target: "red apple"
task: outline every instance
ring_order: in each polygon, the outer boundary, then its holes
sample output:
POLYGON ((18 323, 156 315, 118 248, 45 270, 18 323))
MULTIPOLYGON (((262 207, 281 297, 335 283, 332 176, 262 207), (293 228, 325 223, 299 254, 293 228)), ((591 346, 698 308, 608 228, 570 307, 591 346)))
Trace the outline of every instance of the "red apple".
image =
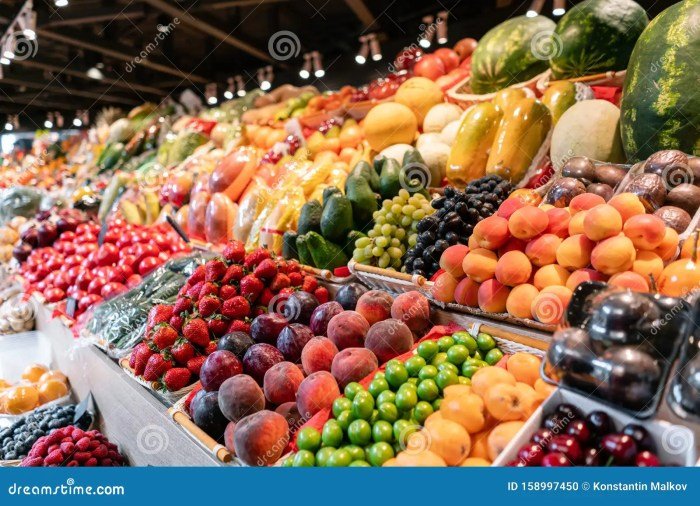
POLYGON ((458 54, 453 50, 445 47, 443 47, 436 50, 433 54, 441 59, 444 65, 446 73, 456 68, 457 68, 460 62, 460 58, 458 54))
POLYGON ((435 80, 446 73, 445 66, 441 59, 433 54, 429 54, 421 57, 421 59, 414 65, 414 75, 425 77, 434 81, 435 80))

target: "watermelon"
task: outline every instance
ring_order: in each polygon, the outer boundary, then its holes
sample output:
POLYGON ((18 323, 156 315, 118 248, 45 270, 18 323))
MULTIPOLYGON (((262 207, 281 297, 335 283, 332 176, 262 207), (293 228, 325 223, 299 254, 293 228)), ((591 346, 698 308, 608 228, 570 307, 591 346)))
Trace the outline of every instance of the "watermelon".
POLYGON ((470 81, 472 92, 476 94, 483 94, 495 92, 514 84, 526 81, 545 71, 548 67, 548 61, 552 47, 550 43, 556 24, 544 16, 531 17, 519 16, 510 19, 496 26, 483 36, 472 56, 472 75, 470 81))
POLYGON ((630 162, 645 159, 656 151, 664 149, 677 149, 689 154, 700 155, 700 40, 700 0, 685 0, 670 7, 654 18, 639 38, 630 59, 623 89, 621 108, 621 132, 624 150, 630 162))
POLYGON ((557 50, 550 60, 550 67, 556 79, 562 79, 607 72, 613 70, 622 70, 626 68, 635 43, 649 22, 646 11, 633 0, 587 0, 576 5, 564 15, 556 26, 555 35, 557 50))

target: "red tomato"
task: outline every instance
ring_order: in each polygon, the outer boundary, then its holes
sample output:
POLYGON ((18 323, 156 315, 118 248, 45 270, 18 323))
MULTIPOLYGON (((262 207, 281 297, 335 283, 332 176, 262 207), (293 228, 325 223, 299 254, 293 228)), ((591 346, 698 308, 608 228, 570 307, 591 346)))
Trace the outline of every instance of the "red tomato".
POLYGON ((87 290, 89 294, 100 294, 102 287, 107 283, 107 279, 101 276, 95 276, 89 284, 87 290))
POLYGON ((96 294, 88 294, 81 298, 78 303, 78 307, 81 312, 87 310, 93 305, 102 301, 102 297, 96 294))
POLYGON ((60 240, 64 242, 71 242, 75 240, 76 236, 75 232, 71 231, 67 231, 60 235, 60 240))
POLYGON ((103 286, 100 294, 104 300, 108 300, 128 290, 124 284, 116 282, 109 282, 103 286))
POLYGON ((119 262, 121 266, 127 266, 131 268, 132 272, 133 272, 136 267, 137 263, 137 259, 135 255, 131 254, 126 254, 128 255, 124 255, 120 258, 120 262, 119 262))
POLYGON ((34 286, 36 289, 37 290, 43 293, 43 292, 47 287, 47 285, 45 281, 40 281, 34 286))
POLYGON ((64 291, 65 292, 71 284, 72 281, 69 276, 67 272, 60 272, 54 277, 53 284, 54 286, 64 291))
POLYGON ((109 266, 114 265, 118 262, 119 258, 119 249, 113 243, 105 242, 97 251, 96 259, 97 265, 102 266, 109 266))
POLYGON ((157 267, 162 263, 157 257, 149 256, 144 258, 140 262, 138 271, 141 276, 146 276, 157 267))
POLYGON ((79 244, 76 248, 75 253, 83 256, 86 257, 93 251, 96 251, 98 247, 96 243, 82 243, 84 244, 79 244))
POLYGON ((133 268, 129 265, 122 264, 117 266, 117 270, 122 274, 123 279, 127 279, 133 274, 134 274, 133 268))
POLYGON ((83 256, 75 254, 76 255, 71 255, 66 257, 64 260, 64 265, 68 267, 72 267, 78 265, 80 265, 85 259, 83 256))
POLYGON ((95 246, 97 243, 97 238, 94 234, 90 233, 86 233, 76 238, 75 242, 78 244, 95 243, 95 246))
POLYGON ((89 223, 81 223, 76 227, 76 231, 75 231, 77 235, 82 235, 91 231, 91 227, 89 223))
POLYGON ((96 267, 97 265, 97 256, 98 252, 97 251, 93 251, 88 254, 88 255, 86 259, 86 264, 88 268, 92 269, 96 267))
POLYGON ((457 68, 460 62, 460 58, 458 54, 453 50, 445 47, 443 47, 436 50, 433 54, 441 59, 444 65, 446 72, 449 72, 454 69, 457 68))
POLYGON ((82 290, 81 290, 75 286, 72 286, 67 289, 66 293, 68 297, 71 297, 76 299, 79 300, 86 295, 88 295, 86 291, 82 290))
POLYGON ((129 277, 126 284, 129 289, 133 288, 138 285, 142 282, 142 278, 139 274, 134 274, 130 276, 129 277))
POLYGON ((421 58, 414 66, 414 75, 425 77, 432 80, 435 80, 446 73, 444 64, 441 59, 433 54, 429 54, 421 57, 421 58))
POLYGON ((54 287, 52 288, 48 288, 43 292, 44 296, 49 303, 54 303, 64 299, 65 297, 65 292, 59 288, 54 287))
POLYGON ((87 270, 83 270, 77 277, 75 283, 79 289, 87 291, 89 286, 92 281, 94 277, 91 271, 87 270))

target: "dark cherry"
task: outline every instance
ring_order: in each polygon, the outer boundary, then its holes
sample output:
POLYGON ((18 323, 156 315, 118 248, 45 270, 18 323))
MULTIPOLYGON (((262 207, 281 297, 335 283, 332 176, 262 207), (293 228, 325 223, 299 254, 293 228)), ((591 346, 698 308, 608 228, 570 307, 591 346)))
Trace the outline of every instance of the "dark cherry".
POLYGON ((592 411, 586 418, 586 422, 592 434, 597 437, 601 437, 615 430, 614 425, 608 414, 602 411, 592 411))
POLYGON ((554 413, 558 413, 570 421, 576 419, 583 418, 583 415, 579 409, 571 404, 566 403, 562 403, 557 406, 554 413))
POLYGON ((550 430, 554 434, 563 434, 570 421, 571 420, 559 413, 553 413, 545 418, 543 424, 544 428, 550 430))
POLYGON ((661 466, 660 460, 657 455, 649 451, 645 450, 636 455, 635 462, 636 467, 657 467, 661 466))
POLYGON ((547 447, 548 452, 553 453, 559 453, 563 454, 574 464, 581 462, 583 457, 583 453, 580 444, 573 436, 567 435, 559 435, 552 438, 547 447))
POLYGON ((549 442, 553 436, 552 432, 550 430, 543 428, 539 428, 533 435, 531 439, 532 442, 542 446, 548 446, 549 442))
POLYGON ((540 466, 544 457, 545 453, 543 448, 541 445, 534 443, 529 443, 524 446, 519 450, 518 455, 518 460, 522 462, 526 466, 531 467, 536 466, 540 466))
POLYGON ((655 444, 651 436, 643 426, 636 424, 629 424, 622 428, 622 433, 631 437, 635 442, 639 450, 647 450, 651 452, 655 452, 655 444))
POLYGON ((569 459, 562 453, 554 452, 556 453, 550 453, 544 456, 542 463, 542 467, 567 467, 571 466, 569 459))
POLYGON ((601 450, 594 448, 588 448, 584 450, 584 465, 590 467, 596 467, 601 465, 600 460, 601 450))
POLYGON ((637 446, 634 440, 630 436, 622 434, 608 434, 601 439, 601 446, 612 458, 614 464, 621 465, 626 465, 631 463, 637 455, 637 446))
POLYGON ((515 459, 510 461, 506 464, 506 467, 525 467, 525 464, 519 459, 515 459))
POLYGON ((566 434, 570 435, 576 438, 578 442, 582 445, 588 442, 591 438, 591 434, 589 429, 585 421, 581 419, 577 419, 572 421, 566 428, 566 434))

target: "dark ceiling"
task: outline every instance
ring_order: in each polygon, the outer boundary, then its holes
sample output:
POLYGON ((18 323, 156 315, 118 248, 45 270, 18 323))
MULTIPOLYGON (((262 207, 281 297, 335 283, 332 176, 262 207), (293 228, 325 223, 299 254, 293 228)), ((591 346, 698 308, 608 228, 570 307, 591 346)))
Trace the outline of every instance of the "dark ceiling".
MULTIPOLYGON (((88 109, 92 119, 103 106, 116 106, 127 110, 146 100, 158 102, 170 94, 177 96, 183 89, 190 88, 203 95, 207 83, 216 82, 221 96, 229 77, 242 74, 249 89, 255 87, 256 70, 267 65, 275 65, 273 86, 284 82, 305 83, 297 76, 305 52, 316 50, 322 52, 326 75, 322 80, 310 79, 321 89, 332 89, 344 84, 361 84, 387 72, 388 63, 401 48, 417 41, 422 17, 448 10, 449 45, 466 36, 478 38, 490 28, 508 17, 525 14, 531 0, 229 0, 69 0, 68 6, 56 8, 53 0, 34 0, 37 22, 36 55, 2 67, 3 77, 0 81, 0 114, 19 114, 23 129, 39 128, 48 111, 60 111, 69 118, 79 109, 88 109), (283 30, 293 32, 300 43, 298 56, 282 61, 272 58, 268 49, 269 36, 283 30), (379 33, 385 59, 360 67, 353 60, 359 46, 358 37, 369 32, 379 33), (103 79, 97 80, 87 76, 88 70, 96 66, 101 69, 103 79), (148 56, 137 64, 134 59, 140 54, 148 56), (169 26, 171 30, 165 33, 157 28, 169 26)), ((0 34, 4 32, 26 0, 3 0, 0 4, 0 34)), ((640 0, 652 17, 674 1, 640 0)), ((551 16, 552 0, 546 0, 542 13, 551 16)))

